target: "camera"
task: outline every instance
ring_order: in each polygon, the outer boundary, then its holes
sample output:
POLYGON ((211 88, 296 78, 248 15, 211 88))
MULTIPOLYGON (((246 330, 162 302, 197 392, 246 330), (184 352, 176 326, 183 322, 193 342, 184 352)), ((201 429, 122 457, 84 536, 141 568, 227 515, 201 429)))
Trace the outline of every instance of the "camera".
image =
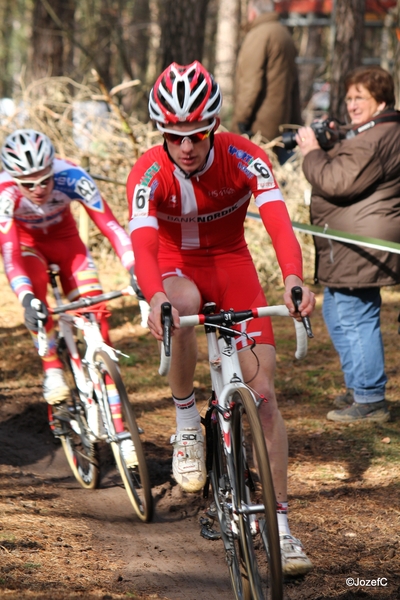
MULTIPOLYGON (((338 129, 332 129, 329 125, 332 121, 332 119, 327 119, 323 121, 314 121, 310 126, 312 129, 320 146, 324 150, 330 150, 341 137, 338 129)), ((292 150, 298 144, 295 138, 297 132, 290 131, 282 133, 282 142, 286 150, 292 150)))

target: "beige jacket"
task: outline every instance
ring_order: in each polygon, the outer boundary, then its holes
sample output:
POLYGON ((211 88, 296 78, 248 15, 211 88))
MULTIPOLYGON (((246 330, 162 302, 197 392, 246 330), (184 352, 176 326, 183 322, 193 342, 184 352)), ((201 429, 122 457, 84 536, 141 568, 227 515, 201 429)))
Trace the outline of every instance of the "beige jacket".
POLYGON ((302 124, 301 116, 297 67, 295 61, 297 53, 296 48, 288 29, 279 22, 279 16, 275 13, 267 13, 259 16, 250 24, 250 28, 243 41, 238 57, 236 73, 235 98, 235 106, 233 120, 233 131, 240 132, 239 123, 243 123, 247 129, 255 133, 259 130, 266 139, 271 140, 280 135, 279 125, 289 123, 302 124))

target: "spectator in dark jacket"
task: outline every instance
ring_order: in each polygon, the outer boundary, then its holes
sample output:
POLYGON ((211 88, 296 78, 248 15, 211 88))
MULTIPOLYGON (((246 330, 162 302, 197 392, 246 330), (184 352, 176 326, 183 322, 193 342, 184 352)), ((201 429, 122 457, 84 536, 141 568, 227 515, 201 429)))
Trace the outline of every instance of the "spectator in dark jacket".
MULTIPOLYGON (((233 128, 235 132, 254 134, 260 131, 264 138, 271 141, 280 135, 279 126, 283 124, 302 124, 301 117, 298 74, 296 63, 297 50, 288 29, 279 22, 279 15, 274 12, 274 4, 272 0, 250 0, 248 7, 249 29, 243 41, 238 57, 236 73, 235 98, 235 106, 233 120, 233 128)), ((281 165, 290 155, 286 149, 275 146, 281 165)))
MULTIPOLYGON (((394 110, 395 100, 393 79, 388 72, 377 66, 365 66, 352 71, 345 80, 347 110, 352 124, 345 139, 335 144, 332 150, 324 151, 319 146, 312 128, 308 127, 299 129, 296 139, 304 157, 303 170, 312 187, 311 216, 312 224, 399 243, 400 237, 400 113, 394 110)), ((380 327, 381 287, 400 283, 400 255, 392 253, 316 237, 315 241, 317 256, 317 279, 326 286, 324 293, 323 315, 333 343, 339 355, 347 389, 346 394, 337 397, 335 403, 341 410, 330 411, 327 416, 329 420, 347 423, 359 420, 386 422, 390 417, 385 398, 386 376, 384 366, 384 352, 380 327)))

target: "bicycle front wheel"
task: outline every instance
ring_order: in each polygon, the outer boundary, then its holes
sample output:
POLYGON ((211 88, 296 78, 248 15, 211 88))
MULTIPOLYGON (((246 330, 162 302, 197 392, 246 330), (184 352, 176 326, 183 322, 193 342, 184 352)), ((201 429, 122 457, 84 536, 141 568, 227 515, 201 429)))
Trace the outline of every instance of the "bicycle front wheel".
POLYGON ((53 417, 57 407, 49 406, 49 419, 53 432, 61 441, 63 449, 69 465, 75 478, 83 489, 95 489, 99 486, 100 478, 100 473, 97 444, 91 440, 83 408, 79 396, 71 363, 71 359, 63 339, 58 348, 60 358, 63 363, 65 380, 70 390, 72 406, 69 410, 65 408, 59 416, 53 417))
POLYGON ((69 424, 63 424, 62 434, 60 438, 66 458, 76 480, 85 489, 95 489, 99 487, 100 475, 96 444, 90 441, 86 432, 87 427, 83 417, 76 413, 72 418, 69 424))
POLYGON ((234 596, 234 600, 251 600, 249 584, 239 538, 239 530, 237 520, 233 514, 232 484, 228 472, 228 462, 232 457, 227 457, 224 450, 223 437, 216 410, 211 417, 213 448, 213 461, 210 476, 216 510, 225 551, 225 556, 228 567, 234 596))
POLYGON ((280 544, 276 513, 276 500, 264 436, 253 396, 248 390, 240 390, 233 395, 232 422, 232 441, 236 475, 237 497, 241 546, 251 591, 251 598, 255 600, 281 600, 283 596, 283 586, 280 544))
MULTIPOLYGON (((105 351, 98 351, 94 358, 105 390, 113 383, 118 393, 121 406, 121 415, 124 431, 115 433, 116 438, 121 438, 111 442, 111 447, 123 482, 130 501, 137 515, 142 521, 147 522, 151 520, 153 515, 153 501, 149 476, 145 457, 138 427, 118 366, 105 351), (133 442, 133 450, 136 455, 135 460, 131 461, 127 460, 126 454, 123 450, 122 444, 129 441, 133 442)), ((115 430, 114 423, 110 427, 115 430)), ((111 415, 111 411, 106 412, 111 415)))

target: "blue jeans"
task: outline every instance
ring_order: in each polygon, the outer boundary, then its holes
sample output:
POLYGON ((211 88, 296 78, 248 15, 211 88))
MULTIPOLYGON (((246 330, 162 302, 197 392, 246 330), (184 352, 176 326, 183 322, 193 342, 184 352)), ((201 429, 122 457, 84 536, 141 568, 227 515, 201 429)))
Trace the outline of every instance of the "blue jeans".
POLYGON ((382 401, 385 397, 385 387, 387 379, 384 369, 384 351, 380 325, 380 317, 381 297, 379 288, 346 289, 324 288, 323 315, 326 325, 335 348, 339 355, 346 387, 354 389, 354 400, 359 403, 368 403, 382 401))

